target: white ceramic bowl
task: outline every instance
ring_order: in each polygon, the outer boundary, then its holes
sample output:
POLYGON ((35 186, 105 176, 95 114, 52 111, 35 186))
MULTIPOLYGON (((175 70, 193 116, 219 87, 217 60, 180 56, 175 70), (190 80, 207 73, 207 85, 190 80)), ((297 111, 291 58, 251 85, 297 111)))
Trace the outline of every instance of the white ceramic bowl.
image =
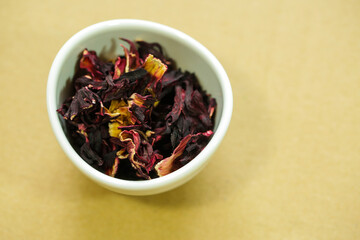
POLYGON ((77 33, 66 42, 55 57, 49 74, 47 88, 47 106, 50 122, 56 137, 64 151, 76 167, 89 178, 106 188, 119 193, 134 195, 148 195, 163 192, 174 188, 188 181, 203 169, 210 157, 215 151, 225 135, 231 119, 233 104, 232 90, 228 77, 224 69, 217 59, 201 44, 189 36, 175 29, 156 23, 140 20, 120 19, 102 22, 88 27, 77 33), (132 40, 141 39, 150 42, 157 42, 162 45, 167 55, 174 59, 180 68, 195 73, 204 89, 216 99, 218 104, 215 122, 214 135, 208 144, 199 155, 186 165, 170 174, 156 179, 136 181, 123 180, 110 177, 96 170, 85 162, 72 147, 67 138, 63 119, 56 111, 61 105, 64 99, 69 96, 70 82, 74 74, 76 63, 80 54, 85 47, 98 53, 113 54, 118 55, 123 54, 119 37, 123 37, 132 40))

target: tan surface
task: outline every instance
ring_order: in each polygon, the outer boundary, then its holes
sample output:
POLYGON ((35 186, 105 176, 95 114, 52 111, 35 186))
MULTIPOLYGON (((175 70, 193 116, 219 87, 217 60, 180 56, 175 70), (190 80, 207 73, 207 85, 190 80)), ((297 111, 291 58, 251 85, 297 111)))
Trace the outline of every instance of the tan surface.
POLYGON ((0 6, 0 79, 0 133, 0 239, 327 239, 360 239, 360 1, 329 1, 226 1, 214 2, 194 0, 176 1, 144 1, 1 1, 0 6), (168 193, 146 197, 129 197, 110 192, 94 184, 79 172, 68 160, 57 143, 48 123, 45 98, 47 76, 53 59, 64 42, 77 31, 93 23, 114 18, 137 18, 155 21, 177 28, 199 40, 215 54, 228 72, 234 92, 234 113, 230 129, 223 143, 206 169, 188 184, 168 193))

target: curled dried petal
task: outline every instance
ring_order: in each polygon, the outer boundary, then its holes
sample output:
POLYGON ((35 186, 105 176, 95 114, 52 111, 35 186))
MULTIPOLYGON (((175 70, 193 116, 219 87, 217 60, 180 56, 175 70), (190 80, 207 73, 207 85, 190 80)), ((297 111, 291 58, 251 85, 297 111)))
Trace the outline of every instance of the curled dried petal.
POLYGON ((151 91, 155 92, 159 92, 161 89, 161 83, 159 84, 160 79, 162 78, 167 69, 167 65, 166 65, 160 61, 162 60, 153 57, 153 55, 149 54, 147 58, 145 60, 143 68, 149 73, 152 77, 150 81, 147 86, 151 91))
POLYGON ((99 59, 95 51, 88 51, 86 48, 82 53, 82 57, 81 57, 79 65, 80 69, 84 69, 88 71, 96 81, 101 81, 106 74, 106 73, 110 71, 112 67, 110 63, 105 63, 99 59))
POLYGON ((135 45, 134 42, 131 41, 125 38, 119 38, 122 40, 126 42, 130 45, 130 49, 131 50, 127 51, 129 64, 129 68, 130 70, 134 70, 138 68, 141 64, 142 66, 142 59, 140 59, 139 54, 135 45))
POLYGON ((203 138, 202 141, 208 141, 213 132, 210 130, 203 133, 194 134, 190 134, 184 137, 180 142, 173 152, 170 157, 165 158, 155 165, 155 169, 160 177, 168 174, 178 169, 182 166, 188 163, 183 160, 187 161, 189 157, 192 158, 196 156, 200 152, 204 146, 198 143, 199 138, 203 138), (192 154, 187 154, 186 153, 184 157, 184 151, 192 154))
POLYGON ((144 67, 145 70, 152 76, 157 80, 160 80, 166 71, 167 70, 167 66, 161 62, 162 61, 154 57, 154 56, 150 54, 145 60, 144 67))
POLYGON ((111 169, 108 169, 106 172, 106 174, 112 177, 114 177, 117 172, 119 163, 119 158, 116 157, 114 161, 114 163, 111 169))
POLYGON ((126 63, 125 62, 124 60, 119 57, 118 57, 114 65, 114 70, 113 79, 118 79, 123 72, 124 72, 126 63))
POLYGON ((132 125, 136 122, 133 120, 131 112, 130 113, 128 105, 125 101, 121 100, 120 101, 116 100, 112 100, 109 109, 105 108, 105 114, 111 117, 111 119, 108 125, 109 127, 109 133, 111 137, 118 137, 122 130, 119 127, 132 125))
POLYGON ((137 171, 137 175, 142 178, 150 179, 149 172, 153 167, 156 161, 162 159, 162 155, 159 154, 153 151, 152 145, 148 142, 143 140, 146 140, 146 135, 140 131, 132 130, 126 131, 128 130, 123 130, 120 134, 120 142, 126 143, 126 147, 118 152, 118 156, 125 157, 125 156, 130 160, 131 164, 137 171))
POLYGON ((174 162, 177 158, 181 156, 187 144, 191 138, 191 135, 187 135, 183 140, 181 140, 179 144, 175 149, 170 157, 164 159, 158 163, 156 164, 155 169, 160 177, 168 174, 175 170, 174 167, 174 162))
POLYGON ((166 120, 167 118, 169 124, 171 124, 178 120, 179 117, 182 112, 183 112, 185 100, 185 90, 182 89, 181 86, 176 86, 175 88, 175 92, 174 103, 173 107, 171 111, 166 117, 166 120))
POLYGON ((99 104, 100 110, 100 114, 104 113, 103 112, 103 104, 99 96, 91 91, 88 87, 84 87, 77 91, 74 97, 73 98, 68 110, 67 111, 64 115, 64 118, 67 119, 73 120, 79 113, 84 111, 93 107, 97 104, 99 104))

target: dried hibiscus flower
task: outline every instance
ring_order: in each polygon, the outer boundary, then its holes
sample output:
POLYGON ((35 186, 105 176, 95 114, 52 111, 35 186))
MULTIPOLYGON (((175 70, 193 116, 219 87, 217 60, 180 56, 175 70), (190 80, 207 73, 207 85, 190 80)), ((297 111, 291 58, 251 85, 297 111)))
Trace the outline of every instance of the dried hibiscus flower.
POLYGON ((120 38, 129 45, 129 49, 122 45, 124 56, 118 56, 114 61, 105 61, 99 58, 95 51, 83 50, 78 65, 78 71, 73 80, 75 94, 64 101, 61 107, 57 111, 64 117, 71 142, 82 158, 89 164, 100 171, 112 177, 135 180, 148 179, 164 176, 180 168, 189 162, 202 151, 212 136, 214 125, 214 117, 216 110, 216 100, 209 95, 203 90, 194 74, 176 68, 173 60, 164 55, 161 45, 157 43, 149 43, 142 41, 133 42, 126 39, 120 38))

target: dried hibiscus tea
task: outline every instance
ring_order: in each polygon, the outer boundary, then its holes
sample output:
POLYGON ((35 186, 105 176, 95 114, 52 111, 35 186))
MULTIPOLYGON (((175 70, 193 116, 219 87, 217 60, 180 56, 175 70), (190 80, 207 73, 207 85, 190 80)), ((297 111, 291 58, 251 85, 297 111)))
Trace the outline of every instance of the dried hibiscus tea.
POLYGON ((214 121, 216 110, 216 100, 209 95, 203 90, 194 74, 176 68, 173 60, 165 55, 160 44, 141 41, 133 42, 127 39, 121 38, 129 48, 121 44, 125 54, 113 60, 104 61, 97 56, 96 52, 84 48, 78 64, 78 70, 73 80, 74 95, 68 98, 57 111, 64 118, 71 142, 78 153, 87 163, 103 173, 116 178, 134 180, 150 179, 164 176, 184 166, 200 153, 213 135, 214 121))

